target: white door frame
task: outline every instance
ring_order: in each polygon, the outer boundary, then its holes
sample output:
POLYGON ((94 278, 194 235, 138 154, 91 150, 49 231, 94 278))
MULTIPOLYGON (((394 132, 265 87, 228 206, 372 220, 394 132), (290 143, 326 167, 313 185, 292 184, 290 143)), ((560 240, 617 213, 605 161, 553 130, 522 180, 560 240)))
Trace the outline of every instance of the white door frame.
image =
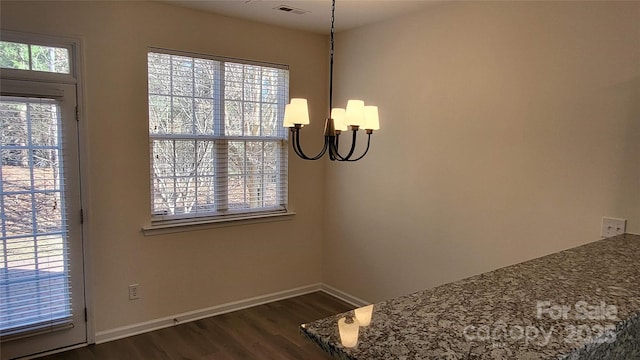
POLYGON ((78 127, 78 143, 80 174, 80 194, 84 220, 81 225, 83 248, 84 280, 84 293, 87 316, 86 327, 86 344, 95 344, 95 319, 93 313, 93 267, 91 259, 92 247, 89 228, 91 223, 90 182, 88 135, 88 122, 86 116, 86 100, 83 78, 85 70, 84 66, 83 45, 84 41, 82 37, 55 36, 26 33, 2 29, 0 36, 0 40, 69 48, 71 74, 38 73, 40 72, 5 69, 0 69, 0 80, 10 79, 19 80, 27 80, 76 85, 76 99, 78 127))

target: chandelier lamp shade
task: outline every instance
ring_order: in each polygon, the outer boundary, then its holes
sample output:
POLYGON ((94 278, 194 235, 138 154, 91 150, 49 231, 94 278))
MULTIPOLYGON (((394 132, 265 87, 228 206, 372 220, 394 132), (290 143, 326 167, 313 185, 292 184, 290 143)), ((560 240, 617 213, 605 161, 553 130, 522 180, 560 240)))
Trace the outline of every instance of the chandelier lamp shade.
POLYGON ((361 100, 348 100, 346 108, 333 108, 333 77, 335 0, 332 0, 332 8, 330 42, 330 68, 329 91, 329 116, 326 120, 324 132, 324 146, 316 156, 309 156, 304 153, 300 141, 300 132, 302 128, 310 123, 307 99, 301 98, 292 98, 289 104, 285 105, 284 127, 290 128, 293 151, 301 158, 305 160, 319 160, 327 153, 331 161, 358 161, 366 155, 369 150, 372 132, 379 129, 379 119, 377 106, 368 106, 361 100), (367 147, 361 155, 355 157, 357 134, 360 129, 364 129, 367 135, 367 147), (341 132, 352 131, 352 139, 349 151, 345 154, 339 153, 339 144, 341 132))

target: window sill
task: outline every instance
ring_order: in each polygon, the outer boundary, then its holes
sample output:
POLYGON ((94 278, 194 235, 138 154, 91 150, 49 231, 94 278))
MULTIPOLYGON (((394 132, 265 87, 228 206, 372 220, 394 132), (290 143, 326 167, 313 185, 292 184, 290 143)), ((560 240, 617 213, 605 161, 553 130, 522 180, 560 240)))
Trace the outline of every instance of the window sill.
POLYGON ((195 220, 187 222, 161 222, 141 227, 145 236, 150 236, 189 231, 203 230, 213 228, 255 224, 269 222, 289 220, 297 213, 289 211, 283 212, 264 214, 251 214, 224 218, 204 219, 195 220))

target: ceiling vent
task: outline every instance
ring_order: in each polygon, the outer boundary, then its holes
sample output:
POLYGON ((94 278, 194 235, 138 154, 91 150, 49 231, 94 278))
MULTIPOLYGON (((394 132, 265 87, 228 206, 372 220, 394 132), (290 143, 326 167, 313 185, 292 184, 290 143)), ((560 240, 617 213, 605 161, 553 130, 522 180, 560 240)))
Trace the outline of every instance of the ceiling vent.
POLYGON ((311 12, 309 11, 297 8, 292 7, 287 5, 281 5, 274 8, 275 10, 279 10, 281 11, 295 14, 300 15, 311 12))

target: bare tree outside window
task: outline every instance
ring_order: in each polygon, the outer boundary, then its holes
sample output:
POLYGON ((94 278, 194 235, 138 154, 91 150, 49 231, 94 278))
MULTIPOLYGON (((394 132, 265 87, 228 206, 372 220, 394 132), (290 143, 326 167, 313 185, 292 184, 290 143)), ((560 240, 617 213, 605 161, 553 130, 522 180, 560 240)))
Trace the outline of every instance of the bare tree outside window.
POLYGON ((61 317, 69 316, 69 310, 63 289, 66 285, 64 276, 67 269, 65 258, 66 217, 64 209, 62 176, 59 107, 55 102, 47 100, 3 98, 0 102, 0 172, 2 181, 0 187, 2 230, 0 245, 0 323, 0 333, 23 325, 45 320, 45 317, 54 313, 61 317), (46 310, 55 308, 52 313, 46 310))
POLYGON ((263 210, 267 211, 282 210, 286 207, 287 161, 286 132, 281 124, 288 93, 288 71, 281 68, 209 58, 151 52, 148 56, 149 123, 152 182, 152 210, 154 215, 168 217, 213 216, 263 210))

